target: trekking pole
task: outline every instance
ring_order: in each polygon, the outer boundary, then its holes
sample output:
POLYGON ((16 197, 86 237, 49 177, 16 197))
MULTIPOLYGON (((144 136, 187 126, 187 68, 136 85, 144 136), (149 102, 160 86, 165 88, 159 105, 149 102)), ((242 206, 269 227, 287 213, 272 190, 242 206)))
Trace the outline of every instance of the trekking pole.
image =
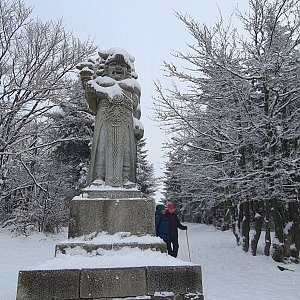
POLYGON ((187 243, 189 258, 189 259, 191 263, 191 258, 189 245, 188 234, 186 229, 186 235, 187 243))

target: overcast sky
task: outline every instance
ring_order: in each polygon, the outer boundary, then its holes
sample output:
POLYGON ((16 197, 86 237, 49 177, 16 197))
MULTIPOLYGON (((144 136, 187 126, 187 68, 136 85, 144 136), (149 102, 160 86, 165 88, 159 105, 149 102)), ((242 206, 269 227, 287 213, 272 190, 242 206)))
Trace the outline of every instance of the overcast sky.
POLYGON ((158 80, 162 81, 163 75, 161 66, 163 62, 173 60, 170 54, 173 50, 188 51, 186 43, 192 41, 183 23, 175 17, 174 12, 186 13, 199 22, 209 25, 213 25, 219 17, 219 10, 221 11, 223 18, 227 19, 232 13, 237 5, 242 12, 248 9, 248 0, 125 0, 83 0, 79 1, 69 0, 25 0, 26 5, 34 6, 34 14, 45 21, 51 19, 56 20, 63 17, 66 29, 82 40, 91 39, 101 49, 108 49, 114 47, 120 47, 125 49, 136 58, 135 67, 142 90, 141 104, 142 108, 142 122, 145 128, 145 135, 149 152, 148 160, 155 165, 157 175, 161 176, 163 172, 163 143, 167 140, 164 132, 159 128, 159 124, 151 120, 153 105, 152 97, 156 95, 153 82, 158 80))

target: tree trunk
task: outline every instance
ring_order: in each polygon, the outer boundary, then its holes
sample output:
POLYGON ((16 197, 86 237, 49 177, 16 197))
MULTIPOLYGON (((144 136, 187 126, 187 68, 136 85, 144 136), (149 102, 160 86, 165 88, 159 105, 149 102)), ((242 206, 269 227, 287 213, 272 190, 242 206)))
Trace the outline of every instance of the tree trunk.
POLYGON ((292 237, 292 244, 290 247, 290 252, 291 256, 297 259, 299 255, 300 249, 300 206, 299 202, 293 202, 291 203, 290 203, 289 207, 293 217, 292 219, 293 219, 292 225, 290 229, 290 233, 292 237))
POLYGON ((273 245, 272 257, 275 261, 280 262, 283 260, 284 256, 284 241, 283 226, 283 222, 282 217, 279 211, 278 203, 278 199, 273 199, 272 202, 272 211, 271 209, 272 214, 273 222, 274 220, 275 233, 273 241, 273 245))
POLYGON ((245 202, 243 202, 241 206, 243 212, 242 231, 242 247, 245 252, 248 252, 249 248, 249 241, 250 223, 250 217, 249 202, 247 201, 245 202))
POLYGON ((294 214, 292 209, 291 208, 291 203, 287 203, 284 207, 283 215, 284 217, 284 227, 283 231, 284 237, 284 257, 291 257, 291 253, 293 246, 293 239, 291 230, 293 226, 293 216, 294 214))
POLYGON ((270 254, 271 241, 270 228, 270 205, 269 200, 266 200, 265 204, 265 213, 266 211, 265 218, 265 241, 264 254, 267 256, 271 255, 270 254))
POLYGON ((258 212, 259 210, 259 205, 257 201, 254 204, 254 210, 255 214, 254 218, 255 222, 255 231, 252 237, 251 242, 251 251, 253 256, 256 256, 257 251, 257 247, 261 232, 262 227, 263 219, 262 215, 258 212))
POLYGON ((238 227, 236 215, 236 206, 232 205, 231 205, 230 209, 231 215, 231 221, 232 231, 236 239, 237 244, 239 247, 241 243, 240 240, 240 233, 238 227))
POLYGON ((227 209, 225 214, 224 215, 223 219, 222 217, 221 230, 224 231, 229 230, 230 226, 229 223, 230 225, 230 211, 231 210, 227 209))
POLYGON ((238 203, 237 208, 238 218, 237 227, 238 225, 238 230, 241 231, 241 226, 243 219, 243 210, 242 203, 238 203))
POLYGON ((293 238, 291 233, 291 229, 293 225, 293 222, 288 222, 284 228, 284 243, 283 248, 284 246, 283 252, 283 256, 286 258, 291 257, 292 253, 293 243, 293 238))

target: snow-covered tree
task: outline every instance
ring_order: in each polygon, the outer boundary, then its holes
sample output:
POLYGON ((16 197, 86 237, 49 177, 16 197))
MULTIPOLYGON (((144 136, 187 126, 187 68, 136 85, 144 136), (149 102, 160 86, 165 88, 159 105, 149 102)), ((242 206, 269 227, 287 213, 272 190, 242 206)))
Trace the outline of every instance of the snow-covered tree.
MULTIPOLYGON (((89 42, 81 42, 70 33, 65 30, 62 21, 50 21, 45 23, 37 19, 31 18, 32 9, 26 6, 23 1, 16 0, 10 1, 0 0, 0 41, 1 45, 0 54, 0 162, 0 212, 1 218, 7 219, 20 205, 25 209, 29 209, 26 193, 47 193, 47 185, 43 180, 43 174, 37 172, 42 169, 42 164, 38 161, 37 157, 47 158, 50 146, 55 145, 57 141, 49 141, 46 136, 50 125, 45 115, 56 108, 55 100, 59 99, 63 92, 71 88, 72 82, 69 75, 77 64, 95 51, 95 47, 89 42)), ((51 201, 55 201, 54 197, 51 201)))
POLYGON ((85 176, 87 172, 88 163, 90 158, 90 142, 92 138, 93 132, 94 115, 89 109, 82 90, 81 88, 81 84, 78 80, 74 80, 71 90, 66 91, 66 95, 56 101, 59 109, 48 114, 51 121, 51 124, 49 132, 49 139, 52 140, 59 141, 52 150, 53 161, 57 166, 59 168, 63 166, 67 169, 65 175, 61 174, 62 177, 65 176, 69 177, 70 184, 77 190, 81 189, 85 183, 85 176))
MULTIPOLYGON (((190 194, 190 190, 186 187, 185 183, 185 179, 182 170, 182 158, 184 157, 184 153, 182 154, 183 149, 173 149, 173 151, 169 153, 169 160, 166 164, 165 178, 164 183, 164 200, 167 204, 167 202, 171 202, 175 205, 176 212, 180 212, 185 205, 191 200, 190 194)), ((191 219, 187 218, 185 219, 191 221, 191 219)))
POLYGON ((169 153, 169 160, 166 164, 165 178, 166 178, 164 182, 165 187, 164 190, 164 196, 167 202, 168 201, 172 202, 175 204, 181 204, 182 202, 180 198, 182 193, 181 184, 182 180, 180 171, 181 170, 177 168, 181 165, 178 162, 178 155, 169 153))
POLYGON ((146 148, 145 150, 146 144, 146 138, 143 138, 137 142, 137 184, 139 188, 143 194, 150 197, 154 195, 157 189, 158 183, 154 173, 155 172, 153 164, 148 162, 147 158, 147 154, 148 150, 146 148))
POLYGON ((181 187, 182 193, 192 192, 192 199, 186 206, 192 205, 196 214, 204 211, 217 217, 223 209, 223 218, 231 211, 232 227, 238 243, 242 243, 244 251, 248 251, 250 245, 254 256, 264 219, 266 230, 265 240, 266 242, 265 253, 269 254, 271 244, 270 233, 270 221, 275 225, 275 237, 272 242, 272 257, 279 262, 285 257, 298 257, 300 248, 299 211, 299 166, 299 119, 300 115, 299 64, 299 33, 300 23, 299 2, 292 0, 277 1, 259 0, 249 0, 250 10, 248 14, 237 13, 244 26, 245 39, 236 30, 224 25, 222 20, 211 28, 198 23, 190 17, 178 14, 178 18, 183 21, 196 43, 190 46, 191 54, 175 53, 176 57, 186 63, 186 68, 180 68, 172 63, 165 63, 167 75, 175 81, 174 88, 165 93, 161 85, 157 83, 157 118, 166 124, 168 130, 174 133, 170 147, 179 148, 184 156, 180 161, 181 180, 185 180, 181 187), (249 234, 251 221, 255 224, 255 232, 251 240, 249 234))

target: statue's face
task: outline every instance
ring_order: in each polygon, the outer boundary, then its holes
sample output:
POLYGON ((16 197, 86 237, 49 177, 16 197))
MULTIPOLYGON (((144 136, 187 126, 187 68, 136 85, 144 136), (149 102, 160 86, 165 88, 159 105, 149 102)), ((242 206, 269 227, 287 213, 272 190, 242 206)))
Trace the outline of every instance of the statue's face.
POLYGON ((128 68, 127 64, 126 64, 122 62, 113 61, 108 64, 108 76, 116 80, 122 80, 127 78, 128 68))

